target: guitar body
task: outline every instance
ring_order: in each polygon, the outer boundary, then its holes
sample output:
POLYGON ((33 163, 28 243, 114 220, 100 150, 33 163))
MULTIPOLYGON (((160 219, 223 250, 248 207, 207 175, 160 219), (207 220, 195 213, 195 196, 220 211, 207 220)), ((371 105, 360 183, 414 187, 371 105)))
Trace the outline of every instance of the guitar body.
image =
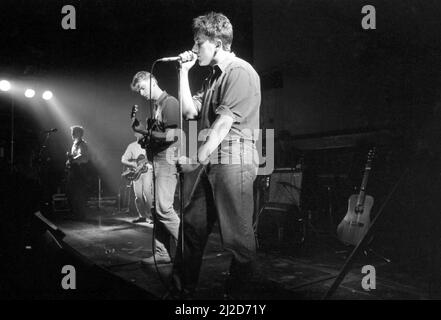
POLYGON ((371 224, 370 217, 370 213, 375 200, 371 195, 366 195, 366 189, 372 162, 375 152, 375 147, 369 151, 361 185, 359 194, 354 194, 349 197, 348 204, 348 210, 345 216, 337 228, 337 236, 343 243, 356 246, 365 236, 371 224))
POLYGON ((66 153, 66 157, 67 159, 65 163, 65 171, 69 171, 72 167, 72 156, 69 151, 67 152, 66 153))
POLYGON ((139 179, 142 174, 147 172, 148 170, 148 160, 145 156, 141 155, 140 155, 136 161, 137 163, 137 167, 135 168, 128 168, 122 173, 122 177, 123 177, 129 181, 135 181, 139 179))
POLYGON ((140 166, 132 172, 130 176, 130 180, 135 181, 139 179, 142 174, 147 172, 148 170, 147 166, 146 165, 142 165, 140 166))
POLYGON ((368 230, 371 223, 370 214, 374 203, 374 199, 371 195, 366 195, 364 199, 364 203, 361 205, 357 205, 358 201, 359 195, 355 194, 351 195, 348 201, 348 210, 345 216, 337 228, 337 233, 338 237, 343 243, 352 245, 356 246, 359 242, 364 236, 368 230))

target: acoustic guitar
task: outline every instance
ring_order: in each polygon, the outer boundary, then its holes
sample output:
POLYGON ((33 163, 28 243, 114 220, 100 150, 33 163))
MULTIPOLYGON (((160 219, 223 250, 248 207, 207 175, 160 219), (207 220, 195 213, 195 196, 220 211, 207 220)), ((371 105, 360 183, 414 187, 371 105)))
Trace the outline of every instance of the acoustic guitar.
POLYGON ((349 197, 347 213, 337 228, 337 236, 343 243, 356 246, 369 229, 371 222, 370 215, 372 207, 374 203, 374 199, 371 195, 366 195, 366 188, 373 159, 375 152, 375 147, 369 151, 362 181, 360 188, 360 192, 358 194, 354 194, 349 197))

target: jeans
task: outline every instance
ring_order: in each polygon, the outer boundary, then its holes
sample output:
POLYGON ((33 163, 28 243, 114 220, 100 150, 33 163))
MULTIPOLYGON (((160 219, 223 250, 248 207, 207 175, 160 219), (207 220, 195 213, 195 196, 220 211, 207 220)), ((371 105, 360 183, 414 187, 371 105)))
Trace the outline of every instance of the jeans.
POLYGON ((140 175, 139 180, 133 181, 133 188, 135 196, 135 203, 136 207, 139 217, 150 218, 151 214, 151 207, 153 203, 153 195, 152 174, 152 170, 149 165, 148 171, 140 175))
POLYGON ((178 239, 180 220, 173 206, 177 182, 178 181, 176 165, 168 163, 165 157, 160 154, 154 158, 155 182, 155 202, 156 206, 155 233, 155 254, 162 255, 170 255, 170 237, 176 247, 178 239))
MULTIPOLYGON (((218 219, 224 249, 232 253, 233 257, 230 269, 230 278, 235 279, 244 279, 252 274, 254 261, 256 256, 256 246, 253 225, 253 185, 257 172, 257 166, 250 163, 242 164, 210 164, 202 168, 196 180, 190 201, 184 211, 184 256, 179 249, 176 254, 172 277, 173 286, 177 290, 190 294, 196 289, 204 251, 209 235, 212 230, 214 222, 218 219)), ((181 235, 177 245, 180 249, 182 241, 181 235)))

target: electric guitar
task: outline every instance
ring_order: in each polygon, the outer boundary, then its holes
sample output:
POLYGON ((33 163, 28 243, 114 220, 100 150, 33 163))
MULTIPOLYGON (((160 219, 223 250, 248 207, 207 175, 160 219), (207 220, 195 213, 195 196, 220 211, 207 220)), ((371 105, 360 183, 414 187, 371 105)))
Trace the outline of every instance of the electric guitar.
POLYGON ((73 156, 72 155, 68 150, 66 153, 66 157, 67 159, 65 163, 65 170, 69 171, 72 167, 73 156))
POLYGON ((370 218, 370 213, 374 202, 374 198, 365 192, 368 180, 372 162, 375 152, 375 147, 369 151, 359 194, 354 194, 349 197, 348 204, 348 210, 345 216, 337 228, 337 236, 343 243, 356 246, 361 240, 369 229, 371 223, 370 218))
POLYGON ((148 125, 147 130, 141 128, 139 120, 136 118, 136 114, 138 110, 138 106, 133 104, 130 115, 131 121, 131 127, 133 131, 139 133, 143 135, 143 138, 139 140, 138 144, 140 144, 142 148, 146 150, 148 158, 152 160, 151 143, 151 137, 152 127, 150 122, 148 120, 148 125))
POLYGON ((140 176, 148 171, 148 160, 144 155, 140 155, 135 161, 137 162, 137 166, 136 168, 132 168, 132 167, 126 169, 121 175, 121 176, 129 181, 134 181, 138 180, 140 176))
MULTIPOLYGON (((156 120, 152 119, 147 119, 147 130, 140 128, 140 123, 136 116, 138 109, 138 105, 133 105, 130 114, 132 131, 140 133, 145 137, 138 142, 142 148, 146 150, 148 158, 152 158, 151 154, 154 143, 151 138, 151 131, 159 125, 156 120)), ((181 172, 185 173, 189 173, 194 171, 201 166, 200 164, 193 160, 187 157, 183 156, 178 159, 178 167, 181 172)))

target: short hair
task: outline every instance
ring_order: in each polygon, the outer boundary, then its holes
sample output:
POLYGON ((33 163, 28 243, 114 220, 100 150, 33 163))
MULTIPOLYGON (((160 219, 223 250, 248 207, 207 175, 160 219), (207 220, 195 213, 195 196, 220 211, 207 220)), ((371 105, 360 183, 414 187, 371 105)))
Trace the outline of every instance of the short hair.
POLYGON ((222 40, 222 46, 224 50, 229 51, 231 50, 231 46, 233 39, 233 27, 229 19, 221 13, 211 12, 210 13, 203 15, 193 19, 193 26, 192 26, 194 35, 202 34, 206 36, 211 40, 213 40, 216 38, 222 40))
POLYGON ((84 133, 84 128, 82 126, 78 125, 73 125, 75 126, 71 126, 70 128, 73 135, 82 137, 84 133))
POLYGON ((138 71, 133 78, 131 85, 131 90, 134 91, 138 91, 139 89, 139 83, 142 81, 146 80, 150 80, 150 78, 155 82, 157 83, 157 81, 155 77, 149 72, 145 71, 138 71))

